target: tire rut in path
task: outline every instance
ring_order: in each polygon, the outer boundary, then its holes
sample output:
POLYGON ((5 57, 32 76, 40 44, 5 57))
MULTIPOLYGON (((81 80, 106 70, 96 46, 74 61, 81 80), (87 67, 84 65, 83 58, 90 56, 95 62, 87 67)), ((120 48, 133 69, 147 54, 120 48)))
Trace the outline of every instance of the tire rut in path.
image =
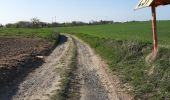
POLYGON ((81 85, 82 83, 81 94, 81 100, 108 100, 107 92, 106 91, 102 85, 102 84, 99 78, 96 73, 96 70, 94 68, 95 65, 93 65, 91 59, 91 55, 90 55, 88 50, 87 50, 86 46, 85 46, 79 42, 77 40, 78 54, 78 65, 80 69, 81 70, 79 70, 81 74, 80 76, 82 76, 82 80, 81 85))

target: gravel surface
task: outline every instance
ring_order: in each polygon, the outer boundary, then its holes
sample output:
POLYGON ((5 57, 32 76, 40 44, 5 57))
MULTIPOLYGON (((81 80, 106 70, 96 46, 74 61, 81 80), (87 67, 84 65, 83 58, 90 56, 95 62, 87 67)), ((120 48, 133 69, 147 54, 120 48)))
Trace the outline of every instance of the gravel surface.
POLYGON ((82 86, 80 90, 81 100, 132 100, 132 97, 128 94, 126 93, 124 89, 120 88, 120 84, 121 84, 117 76, 112 73, 109 69, 108 65, 97 55, 96 56, 95 52, 90 48, 91 47, 81 40, 75 37, 74 38, 75 40, 77 45, 78 51, 78 60, 79 76, 82 76, 81 81, 82 86))
POLYGON ((78 51, 78 66, 80 69, 80 73, 82 77, 82 81, 81 96, 81 100, 108 100, 108 97, 107 92, 104 88, 96 72, 95 66, 97 65, 93 65, 91 59, 92 61, 91 56, 92 56, 89 51, 87 47, 86 49, 86 46, 81 43, 77 41, 78 51))

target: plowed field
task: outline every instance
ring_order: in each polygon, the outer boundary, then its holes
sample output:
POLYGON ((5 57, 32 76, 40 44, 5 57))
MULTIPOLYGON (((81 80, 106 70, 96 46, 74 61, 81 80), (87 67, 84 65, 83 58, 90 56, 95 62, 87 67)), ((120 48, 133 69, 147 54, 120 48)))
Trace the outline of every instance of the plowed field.
POLYGON ((43 56, 48 55, 51 50, 53 46, 52 43, 49 42, 44 40, 38 39, 20 38, 10 37, 0 37, 0 86, 3 86, 4 83, 5 85, 8 81, 17 77, 21 71, 25 70, 25 66, 26 68, 28 64, 33 64, 34 61, 39 61, 41 60, 36 57, 39 56, 43 56))

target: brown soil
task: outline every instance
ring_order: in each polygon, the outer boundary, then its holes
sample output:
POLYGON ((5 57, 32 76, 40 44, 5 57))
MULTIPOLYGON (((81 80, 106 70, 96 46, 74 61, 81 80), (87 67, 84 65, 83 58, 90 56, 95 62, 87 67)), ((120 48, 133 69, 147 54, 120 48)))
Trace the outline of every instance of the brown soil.
POLYGON ((39 60, 35 57, 40 55, 43 56, 49 54, 49 53, 52 48, 52 43, 45 41, 46 40, 36 39, 21 38, 17 38, 11 37, 13 38, 5 37, 0 37, 0 86, 2 86, 8 82, 9 80, 14 79, 21 70, 23 70, 24 67, 28 67, 24 65, 27 65, 35 61, 37 61, 39 60))

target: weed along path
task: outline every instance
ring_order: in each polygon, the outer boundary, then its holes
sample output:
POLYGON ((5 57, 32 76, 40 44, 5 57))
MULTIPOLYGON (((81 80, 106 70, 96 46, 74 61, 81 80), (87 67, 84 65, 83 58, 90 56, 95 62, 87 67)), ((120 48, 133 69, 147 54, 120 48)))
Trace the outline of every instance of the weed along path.
POLYGON ((90 46, 85 43, 81 40, 73 36, 67 35, 67 37, 64 36, 60 38, 60 43, 49 56, 44 58, 44 63, 33 71, 29 73, 26 77, 22 78, 24 80, 15 80, 12 85, 5 87, 3 92, 3 94, 1 90, 0 99, 1 100, 57 100, 110 100, 132 100, 131 96, 130 96, 117 87, 119 83, 117 78, 112 75, 109 71, 107 64, 98 56, 94 52, 90 47, 90 46))

